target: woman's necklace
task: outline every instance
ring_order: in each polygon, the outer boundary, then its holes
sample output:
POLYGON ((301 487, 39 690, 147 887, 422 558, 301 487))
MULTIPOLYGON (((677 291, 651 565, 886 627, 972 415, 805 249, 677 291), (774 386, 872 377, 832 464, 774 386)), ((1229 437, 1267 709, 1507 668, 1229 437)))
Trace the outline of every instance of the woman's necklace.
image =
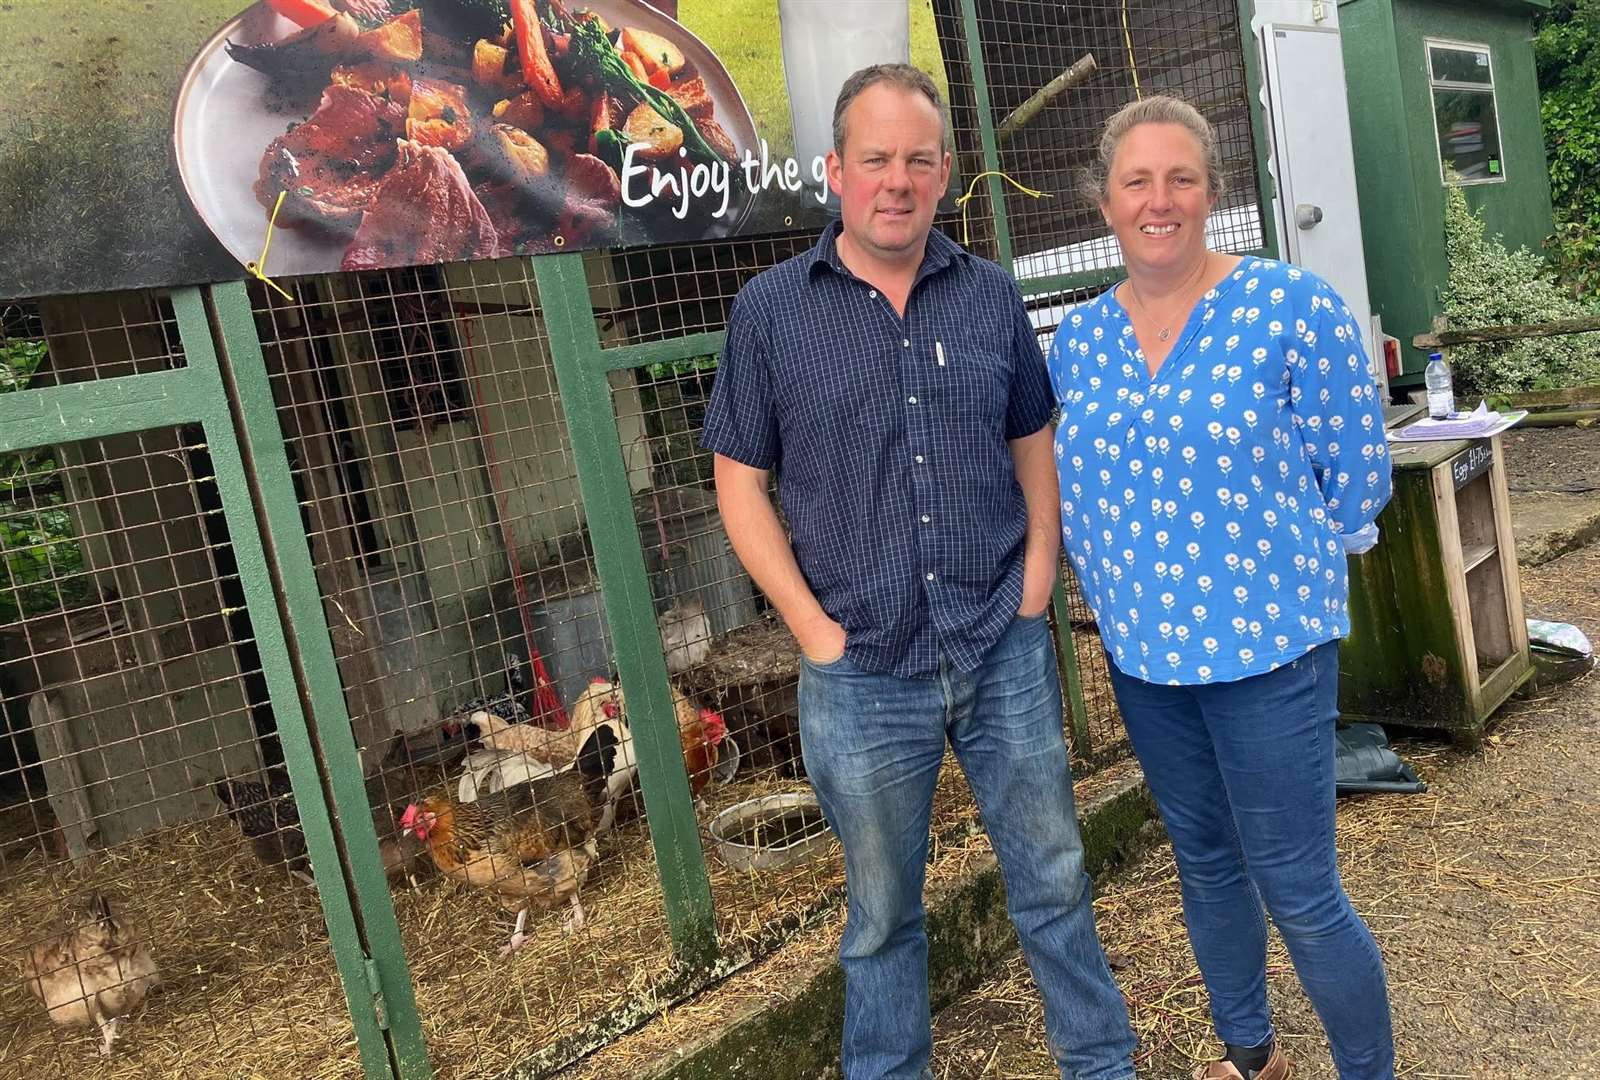
POLYGON ((1209 259, 1202 261, 1194 278, 1187 282, 1179 294, 1180 303, 1172 315, 1166 321, 1166 325, 1159 325, 1160 321, 1153 316, 1140 298, 1130 278, 1128 282, 1128 290, 1141 314, 1146 318, 1157 324, 1159 341, 1167 342, 1171 335, 1171 326, 1179 317, 1185 317, 1192 308, 1192 300, 1190 296, 1194 289, 1195 283, 1204 278, 1209 259))

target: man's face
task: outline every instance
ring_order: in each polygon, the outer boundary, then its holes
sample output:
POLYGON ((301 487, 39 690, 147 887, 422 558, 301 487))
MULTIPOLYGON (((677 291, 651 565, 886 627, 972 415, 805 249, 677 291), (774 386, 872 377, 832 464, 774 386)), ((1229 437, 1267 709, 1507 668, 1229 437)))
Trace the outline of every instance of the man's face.
POLYGON ((938 109, 923 94, 880 83, 867 88, 848 107, 845 114, 845 144, 842 151, 830 151, 827 162, 830 187, 840 198, 843 230, 850 243, 865 253, 888 262, 919 254, 950 176, 951 158, 942 145, 943 125, 938 109))

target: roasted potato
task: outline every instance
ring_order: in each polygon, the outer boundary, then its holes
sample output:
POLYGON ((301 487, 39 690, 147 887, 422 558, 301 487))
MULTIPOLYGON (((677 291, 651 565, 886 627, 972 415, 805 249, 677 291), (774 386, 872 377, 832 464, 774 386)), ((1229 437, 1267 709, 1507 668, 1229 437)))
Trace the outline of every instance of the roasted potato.
POLYGON ((540 129, 544 124, 546 113, 544 106, 537 96, 528 91, 513 98, 499 101, 492 107, 492 114, 495 119, 503 123, 510 124, 531 132, 540 129))
POLYGON ((523 184, 531 183, 549 174, 551 158, 548 149, 528 132, 506 124, 496 124, 492 132, 492 137, 501 159, 509 168, 509 178, 523 184))
POLYGON ((481 87, 490 90, 514 91, 521 83, 520 69, 511 63, 512 54, 510 50, 487 40, 479 39, 474 46, 472 68, 474 81, 481 87))
POLYGON ((638 160, 649 163, 662 163, 672 159, 683 144, 683 133, 682 129, 668 121, 647 104, 640 104, 632 112, 624 123, 623 132, 629 141, 640 146, 635 155, 638 160))
POLYGON ((685 67, 686 59, 681 49, 664 37, 650 32, 630 27, 622 29, 619 48, 623 53, 634 51, 647 61, 647 68, 653 65, 665 69, 670 76, 677 76, 685 67))
POLYGON ((421 10, 414 9, 358 36, 357 45, 373 59, 401 62, 415 62, 421 60, 423 49, 421 10))
POLYGON ((331 83, 365 91, 396 102, 402 105, 409 105, 412 92, 412 77, 407 71, 391 63, 370 61, 354 65, 335 67, 331 74, 331 83))
POLYGON ((406 124, 407 137, 417 142, 441 147, 453 151, 461 149, 470 140, 472 132, 471 115, 466 98, 466 88, 458 84, 420 77, 413 82, 406 124))

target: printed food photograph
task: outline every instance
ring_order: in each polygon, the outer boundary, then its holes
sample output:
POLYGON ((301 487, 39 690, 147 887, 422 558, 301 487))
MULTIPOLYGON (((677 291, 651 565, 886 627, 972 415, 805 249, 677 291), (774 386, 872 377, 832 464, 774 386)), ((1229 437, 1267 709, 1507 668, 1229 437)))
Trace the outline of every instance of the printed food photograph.
POLYGON ((272 240, 262 271, 273 277, 601 248, 622 248, 819 228, 830 214, 817 164, 831 146, 832 101, 846 75, 867 63, 908 59, 945 85, 944 66, 930 0, 197 0, 129 5, 103 0, 6 0, 0 7, 0 68, 11 88, 0 107, 0 297, 24 297, 238 280, 272 240))
POLYGON ((324 0, 264 0, 224 26, 197 56, 184 80, 175 111, 174 152, 186 193, 214 235, 241 263, 257 258, 269 219, 282 231, 272 247, 274 273, 370 269, 732 233, 751 201, 736 187, 725 210, 705 198, 689 200, 682 220, 671 213, 682 202, 668 195, 637 207, 624 207, 622 175, 630 165, 637 192, 681 189, 695 166, 732 167, 755 140, 753 119, 720 61, 680 24, 639 0, 599 0, 571 9, 558 0, 344 0, 336 9, 324 0))

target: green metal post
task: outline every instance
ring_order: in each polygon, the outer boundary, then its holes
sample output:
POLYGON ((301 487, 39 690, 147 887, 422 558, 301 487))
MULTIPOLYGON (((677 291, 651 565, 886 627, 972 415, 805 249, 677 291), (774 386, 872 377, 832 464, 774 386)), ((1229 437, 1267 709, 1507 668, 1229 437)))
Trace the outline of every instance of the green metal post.
POLYGON ((209 420, 208 439, 246 587, 254 590, 250 607, 284 749, 336 956, 357 1029, 367 1076, 427 1080, 431 1073, 399 930, 381 861, 361 767, 264 361, 244 284, 230 283, 213 287, 211 298, 222 354, 219 359, 199 297, 189 290, 178 314, 189 364, 204 373, 210 399, 221 403, 222 416, 209 420), (258 608, 272 614, 258 619, 258 608))
POLYGON ((540 256, 532 262, 591 537, 639 763, 641 785, 677 961, 692 967, 714 963, 717 949, 710 888, 678 732, 644 559, 606 370, 607 358, 598 337, 581 255, 540 256))
POLYGON ((1245 64, 1247 105, 1252 128, 1253 146, 1257 167, 1258 201, 1262 226, 1263 253, 1272 258, 1281 258, 1281 249, 1273 203, 1275 196, 1275 184, 1269 168, 1270 150, 1267 133, 1270 120, 1265 111, 1261 63, 1257 40, 1251 26, 1254 14, 1254 0, 1238 0, 1240 23, 1241 50, 1245 64))
POLYGON ((1072 629, 1070 615, 1071 610, 1062 577, 1058 576, 1054 586, 1051 601, 1054 614, 1058 659, 1062 677, 1064 693, 1070 716, 1070 738, 1073 751, 1080 758, 1088 758, 1093 750, 1092 740, 1080 669, 1076 652, 1076 641, 1072 629))
MULTIPOLYGON (((974 0, 962 0, 961 6, 966 47, 973 80, 975 107, 978 115, 985 170, 994 173, 1001 171, 997 140, 988 88, 982 45, 974 0)), ((1014 258, 1005 203, 1004 181, 997 175, 991 175, 987 180, 992 215, 995 226, 998 262, 1009 274, 1013 272, 1014 258)))

